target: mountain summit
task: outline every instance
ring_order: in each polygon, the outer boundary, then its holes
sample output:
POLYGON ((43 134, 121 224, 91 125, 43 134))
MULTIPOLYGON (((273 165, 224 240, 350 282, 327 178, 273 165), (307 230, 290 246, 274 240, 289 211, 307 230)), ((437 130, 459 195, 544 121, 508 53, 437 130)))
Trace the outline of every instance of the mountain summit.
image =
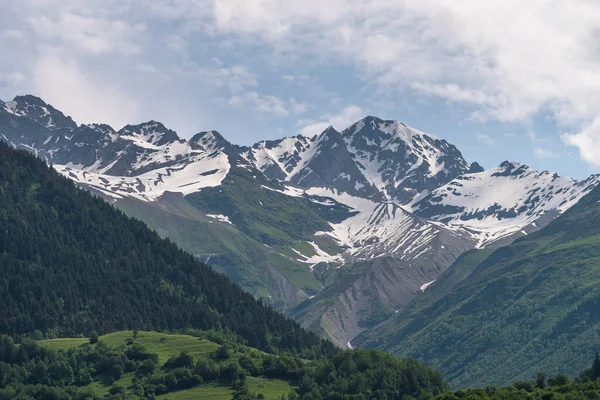
POLYGON ((455 146, 437 138, 414 129, 398 121, 385 121, 375 117, 368 117, 357 122, 342 132, 349 151, 355 154, 356 162, 365 177, 380 191, 385 194, 385 198, 397 200, 403 203, 407 203, 420 193, 426 190, 432 190, 469 171, 469 165, 455 146))
POLYGON ((298 136, 275 141, 260 142, 253 146, 250 157, 259 169, 271 177, 305 187, 324 186, 332 187, 357 196, 396 201, 405 204, 425 190, 432 190, 469 171, 469 166, 458 149, 449 143, 411 128, 397 121, 385 121, 375 117, 367 117, 352 125, 341 133, 330 127, 320 134, 310 138, 298 136))

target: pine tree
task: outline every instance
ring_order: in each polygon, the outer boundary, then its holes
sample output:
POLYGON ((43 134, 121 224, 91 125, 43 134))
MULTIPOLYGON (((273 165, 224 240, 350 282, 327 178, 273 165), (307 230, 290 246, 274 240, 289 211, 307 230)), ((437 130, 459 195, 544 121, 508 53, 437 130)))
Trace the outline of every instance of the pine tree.
POLYGON ((600 356, 597 352, 596 357, 592 365, 591 372, 591 379, 594 380, 600 378, 600 356))
POLYGON ((545 374, 540 372, 540 373, 537 374, 536 381, 536 386, 540 389, 544 389, 546 386, 546 376, 545 374))

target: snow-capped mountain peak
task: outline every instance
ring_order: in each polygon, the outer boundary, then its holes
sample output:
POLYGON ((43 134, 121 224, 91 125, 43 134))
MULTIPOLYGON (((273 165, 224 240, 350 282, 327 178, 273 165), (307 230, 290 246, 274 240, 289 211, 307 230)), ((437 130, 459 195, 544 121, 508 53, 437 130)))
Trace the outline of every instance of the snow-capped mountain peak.
POLYGON ((572 206, 583 196, 600 183, 600 175, 594 175, 583 181, 579 181, 547 171, 539 172, 522 163, 505 161, 495 168, 474 174, 465 174, 434 190, 426 196, 410 205, 409 209, 421 217, 440 222, 450 226, 467 229, 478 237, 480 246, 484 246, 515 235, 523 235, 540 228, 549 223, 552 219, 572 206))
MULTIPOLYGON (((379 199, 386 199, 407 203, 424 191, 433 189, 470 170, 471 166, 463 159, 458 149, 449 143, 411 128, 397 121, 385 121, 375 117, 366 117, 340 133, 330 126, 321 133, 310 138, 299 136, 286 138, 276 141, 259 142, 246 154, 246 158, 254 162, 256 167, 272 178, 290 182, 303 187, 332 187, 350 194, 379 199)), ((478 171, 478 163, 473 166, 478 171)))
POLYGON ((516 176, 521 175, 527 172, 530 168, 530 167, 522 163, 514 161, 503 161, 496 169, 493 176, 516 176))
POLYGON ((256 165, 256 167, 268 176, 275 179, 284 180, 290 180, 304 164, 307 157, 307 153, 312 148, 313 144, 310 139, 300 135, 293 137, 289 137, 277 140, 268 140, 259 142, 253 145, 251 149, 246 153, 245 157, 256 165))
POLYGON ((219 132, 213 130, 211 131, 203 131, 194 135, 189 141, 190 143, 198 145, 205 151, 209 152, 222 151, 228 151, 233 145, 225 139, 219 132))
POLYGON ((37 122, 47 128, 75 128, 77 125, 72 119, 45 102, 38 97, 30 95, 16 96, 13 101, 5 103, 5 109, 12 114, 19 116, 25 116, 37 122))
POLYGON ((334 135, 339 135, 340 133, 331 125, 329 125, 320 135, 318 134, 314 135, 311 139, 312 143, 313 142, 317 141, 320 136, 329 136, 333 134, 334 135))
POLYGON ((117 139, 119 135, 117 131, 116 131, 109 125, 105 124, 91 123, 92 124, 87 124, 80 126, 83 128, 87 128, 87 129, 101 133, 109 137, 113 140, 117 139))
POLYGON ((161 123, 156 121, 149 121, 136 125, 128 125, 124 127, 118 132, 120 136, 128 137, 132 137, 137 140, 145 142, 155 146, 160 146, 180 140, 179 136, 174 131, 167 128, 161 123))
POLYGON ((387 121, 374 117, 367 117, 357 122, 342 132, 345 141, 349 151, 354 154, 357 162, 367 180, 390 199, 395 199, 403 203, 409 202, 417 195, 425 190, 431 190, 468 171, 470 167, 458 149, 446 141, 419 131, 397 121, 387 121))

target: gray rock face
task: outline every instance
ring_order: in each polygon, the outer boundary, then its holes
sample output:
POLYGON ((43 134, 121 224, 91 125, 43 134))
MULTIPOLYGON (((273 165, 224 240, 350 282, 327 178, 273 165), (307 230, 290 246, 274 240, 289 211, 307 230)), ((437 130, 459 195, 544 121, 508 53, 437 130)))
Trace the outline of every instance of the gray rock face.
POLYGON ((292 178, 290 182, 303 187, 332 187, 355 196, 370 198, 380 198, 381 194, 363 175, 354 161, 352 155, 347 148, 341 133, 336 131, 333 127, 329 127, 319 136, 311 139, 312 144, 316 149, 315 154, 304 166, 301 171, 292 178))
POLYGON ((119 130, 118 134, 122 136, 130 136, 154 145, 159 146, 175 142, 180 140, 176 132, 165 127, 162 123, 155 121, 151 121, 137 125, 128 125, 119 130))
MULTIPOLYGON (((292 316, 305 327, 317 331, 320 326, 339 347, 345 347, 361 332, 370 329, 393 316, 396 311, 406 306, 420 293, 423 286, 433 281, 465 251, 473 248, 474 243, 470 238, 442 228, 434 227, 428 234, 431 238, 427 246, 418 250, 412 250, 415 243, 422 239, 415 233, 427 228, 428 223, 417 217, 409 216, 411 226, 409 230, 414 237, 407 236, 405 244, 397 248, 394 255, 378 257, 356 263, 346 270, 340 270, 335 283, 311 300, 310 305, 302 304, 292 311, 292 316)), ((376 249, 380 243, 365 244, 365 249, 376 249)))
POLYGON ((483 172, 484 170, 484 169, 479 163, 475 162, 474 162, 470 165, 468 173, 470 174, 472 173, 476 173, 483 172))
POLYGON ((342 133, 349 150, 354 153, 356 162, 366 176, 389 198, 405 203, 411 200, 418 194, 426 190, 432 190, 469 171, 469 166, 458 149, 446 141, 424 134, 396 121, 385 121, 375 117, 367 117, 348 128, 342 133))
POLYGON ((37 122, 41 125, 50 128, 70 128, 72 129, 77 127, 77 125, 69 116, 65 116, 61 111, 59 111, 39 98, 31 95, 26 95, 24 96, 18 96, 11 102, 7 103, 14 113, 25 116, 37 122))

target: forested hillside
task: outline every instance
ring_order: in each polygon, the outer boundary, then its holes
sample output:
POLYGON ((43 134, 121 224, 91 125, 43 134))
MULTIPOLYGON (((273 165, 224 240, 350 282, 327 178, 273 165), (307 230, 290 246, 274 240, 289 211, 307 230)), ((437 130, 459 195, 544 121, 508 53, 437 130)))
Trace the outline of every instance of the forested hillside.
POLYGON ((47 336, 73 336, 97 331, 103 333, 124 329, 170 330, 223 328, 234 332, 244 338, 250 346, 269 351, 284 350, 314 356, 334 353, 333 346, 267 307, 224 277, 179 249, 175 244, 161 238, 139 221, 129 218, 100 199, 77 187, 69 180, 60 176, 49 166, 25 151, 17 151, 0 142, 0 333, 17 336, 38 331, 47 336))
POLYGON ((511 245, 492 252, 480 251, 465 255, 446 272, 440 281, 433 285, 412 305, 376 330, 365 335, 353 343, 391 352, 399 357, 414 357, 443 372, 452 385, 463 387, 493 384, 508 384, 512 381, 530 379, 540 371, 552 374, 576 375, 588 362, 586 357, 600 350, 600 189, 596 188, 565 213, 543 229, 518 240, 511 245))

